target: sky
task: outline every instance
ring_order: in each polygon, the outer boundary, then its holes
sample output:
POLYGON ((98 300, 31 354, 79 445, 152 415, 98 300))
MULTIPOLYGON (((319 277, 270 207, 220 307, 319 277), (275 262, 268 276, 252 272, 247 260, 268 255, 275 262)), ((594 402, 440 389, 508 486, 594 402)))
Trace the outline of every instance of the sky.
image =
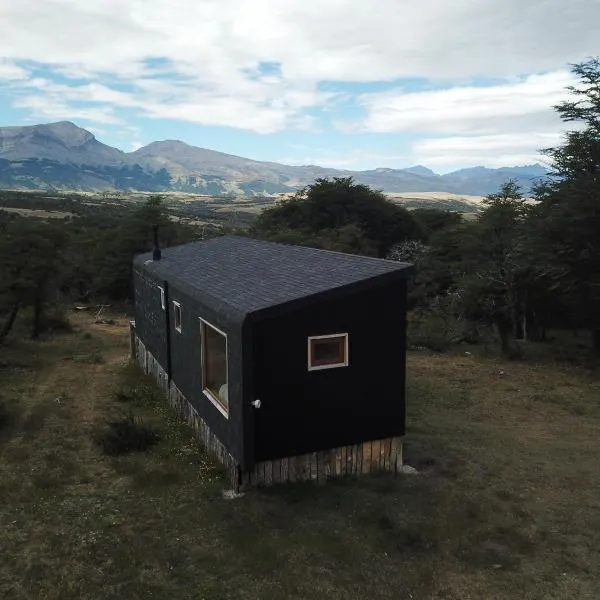
POLYGON ((400 168, 422 163, 440 173, 475 165, 494 167, 540 163, 539 149, 560 143, 565 127, 551 107, 569 96, 565 88, 574 83, 569 65, 600 54, 600 0, 579 0, 317 0, 0 0, 0 127, 68 120, 93 132, 99 140, 128 152, 156 140, 177 139, 199 146, 250 158, 296 164, 315 164, 345 169, 400 168))

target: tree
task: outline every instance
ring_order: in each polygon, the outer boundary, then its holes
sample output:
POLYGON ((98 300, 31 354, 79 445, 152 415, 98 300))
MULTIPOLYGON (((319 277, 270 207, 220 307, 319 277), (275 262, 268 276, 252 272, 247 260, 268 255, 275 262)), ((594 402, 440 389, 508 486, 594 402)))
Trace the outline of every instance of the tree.
POLYGON ((39 223, 26 219, 19 219, 12 222, 3 236, 0 246, 0 262, 3 268, 0 284, 0 296, 6 309, 7 317, 2 328, 2 338, 8 335, 16 319, 20 307, 31 307, 33 311, 31 337, 36 338, 42 333, 45 310, 49 304, 56 304, 61 277, 64 273, 63 253, 67 243, 68 236, 64 228, 53 224, 39 223))
POLYGON ((543 266, 552 290, 561 295, 569 309, 573 324, 590 329, 594 352, 600 357, 600 59, 594 58, 572 66, 572 71, 579 78, 578 85, 568 87, 574 98, 554 107, 563 121, 577 124, 577 129, 566 132, 563 145, 543 150, 552 164, 552 178, 536 188, 536 198, 539 204, 534 211, 538 224, 535 258, 543 266))
POLYGON ((428 239, 437 232, 447 228, 457 226, 462 222, 463 218, 461 213, 443 209, 435 208, 418 208, 411 211, 411 213, 417 222, 425 238, 428 239))
POLYGON ((344 251, 373 250, 377 256, 383 257, 393 244, 405 240, 419 237, 420 233, 417 225, 410 212, 387 199, 382 192, 376 191, 365 185, 355 183, 352 178, 319 179, 299 192, 291 199, 283 201, 278 206, 262 211, 253 228, 253 234, 270 239, 278 238, 281 231, 294 231, 300 239, 313 240, 325 237, 331 240, 337 240, 336 248, 344 251))
POLYGON ((525 200, 518 185, 512 180, 502 185, 498 193, 488 195, 484 201, 486 207, 479 217, 477 227, 477 236, 468 253, 469 267, 456 286, 456 290, 462 302, 463 312, 467 318, 491 323, 495 326, 499 336, 503 353, 507 355, 512 355, 511 337, 519 305, 519 290, 522 266, 518 245, 520 228, 527 215, 525 200))

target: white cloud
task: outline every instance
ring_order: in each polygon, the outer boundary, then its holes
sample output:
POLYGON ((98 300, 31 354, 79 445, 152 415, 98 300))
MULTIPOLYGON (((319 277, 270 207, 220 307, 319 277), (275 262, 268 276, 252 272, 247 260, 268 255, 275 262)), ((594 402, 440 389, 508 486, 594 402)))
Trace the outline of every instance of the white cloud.
POLYGON ((355 150, 342 155, 329 155, 323 154, 309 155, 305 155, 301 157, 288 156, 277 159, 277 162, 292 165, 316 165, 331 168, 350 170, 359 170, 363 169, 365 164, 376 164, 382 167, 401 168, 401 164, 405 164, 411 157, 406 154, 385 154, 360 150, 355 150))
POLYGON ((486 0, 423 0, 416 2, 377 0, 376 8, 361 0, 145 0, 2 0, 0 54, 0 80, 10 80, 8 89, 18 107, 29 109, 33 115, 51 118, 89 119, 102 123, 119 123, 121 110, 156 119, 172 119, 208 125, 226 125, 265 134, 288 129, 314 131, 317 126, 312 110, 327 106, 336 96, 319 90, 319 83, 328 81, 333 90, 337 82, 389 82, 408 77, 421 77, 447 89, 419 94, 390 93, 361 97, 368 118, 361 125, 370 131, 410 131, 491 136, 509 132, 549 131, 557 127, 557 117, 548 109, 569 77, 565 65, 598 52, 599 0, 486 0), (479 77, 512 78, 510 83, 485 88, 452 86, 479 77), (45 67, 48 75, 27 86, 28 73, 19 64, 45 67), (261 76, 260 63, 274 63, 279 67, 261 76), (60 74, 68 83, 51 83, 52 73, 60 74))
POLYGON ((373 132, 401 132, 476 133, 489 134, 502 129, 522 130, 524 123, 535 126, 541 121, 550 128, 556 128, 560 118, 551 110, 552 105, 564 100, 567 95, 565 87, 576 82, 570 72, 562 70, 540 75, 532 75, 518 82, 483 86, 466 86, 414 93, 404 93, 400 91, 362 95, 360 101, 366 110, 366 116, 360 124, 353 125, 357 129, 373 132))
POLYGON ((538 162, 543 163, 545 159, 539 152, 540 148, 551 147, 561 143, 562 137, 560 133, 528 132, 484 136, 464 137, 454 137, 427 139, 412 144, 412 152, 415 162, 426 164, 435 167, 442 167, 442 171, 449 170, 467 165, 479 165, 491 167, 499 167, 520 164, 532 164, 538 162))
POLYGON ((122 122, 114 113, 113 108, 109 106, 94 108, 96 107, 78 107, 71 104, 63 103, 59 101, 49 102, 47 97, 43 95, 30 95, 17 98, 14 102, 15 108, 21 108, 28 109, 34 117, 45 118, 60 120, 82 120, 106 124, 118 124, 122 122))
POLYGON ((28 78, 29 74, 26 70, 11 62, 0 59, 0 81, 15 81, 24 80, 28 78))
POLYGON ((440 78, 471 77, 475 75, 505 76, 549 70, 566 61, 579 59, 597 50, 597 24, 600 20, 600 6, 596 0, 532 0, 525 8, 520 0, 455 0, 424 0, 406 4, 393 0, 378 0, 377 10, 362 0, 289 0, 285 2, 233 0, 73 0, 19 0, 3 7, 0 55, 132 77, 144 73, 144 60, 160 56, 205 77, 212 72, 217 79, 265 60, 279 62, 285 79, 365 81, 386 80, 409 76, 440 78))

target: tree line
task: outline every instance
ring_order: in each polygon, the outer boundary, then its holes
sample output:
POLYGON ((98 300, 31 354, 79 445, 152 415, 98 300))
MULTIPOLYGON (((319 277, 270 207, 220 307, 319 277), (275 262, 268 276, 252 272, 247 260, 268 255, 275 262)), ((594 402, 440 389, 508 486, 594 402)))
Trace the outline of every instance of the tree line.
POLYGON ((542 340, 549 328, 564 327, 589 330, 595 354, 600 355, 600 60, 595 58, 572 66, 579 83, 568 88, 572 99, 554 107, 565 123, 574 123, 576 127, 566 133, 562 145, 542 150, 550 164, 548 177, 534 188, 533 194, 527 198, 513 181, 506 182, 497 193, 488 195, 476 220, 465 220, 456 213, 423 209, 409 212, 386 199, 384 195, 348 179, 318 180, 292 199, 262 213, 254 227, 254 234, 274 240, 299 243, 416 263, 417 269, 410 291, 410 307, 415 311, 449 314, 464 325, 458 339, 473 337, 476 324, 489 324, 495 328, 504 354, 511 355, 515 350, 512 339, 542 340))
MULTIPOLYGON (((305 245, 414 263, 417 268, 409 289, 409 307, 414 314, 448 317, 458 324, 455 341, 476 339, 480 324, 494 328, 504 354, 514 353, 514 339, 542 340, 551 328, 573 328, 589 330, 595 353, 600 357, 600 92, 600 60, 592 59, 572 66, 579 83, 570 88, 571 99, 554 107, 564 122, 576 125, 565 134, 563 145, 543 150, 550 165, 549 176, 526 198, 515 182, 507 181, 498 192, 488 196, 475 219, 464 219, 460 213, 422 208, 410 211, 389 200, 384 194, 347 178, 318 179, 292 197, 264 210, 250 227, 233 232, 278 242, 305 245)), ((153 197, 147 203, 129 208, 104 206, 101 213, 87 210, 63 222, 40 222, 0 212, 0 340, 7 335, 21 310, 31 314, 31 334, 35 337, 44 331, 50 312, 64 301, 93 302, 127 301, 131 299, 131 267, 134 254, 152 249, 152 227, 158 226, 163 247, 217 234, 217 229, 203 230, 171 220, 160 197, 153 197)), ((63 206, 74 211, 78 203, 64 201, 63 206)))
MULTIPOLYGON (((0 342, 9 334, 21 312, 27 312, 31 317, 30 333, 34 339, 53 325, 57 313, 67 301, 86 303, 128 302, 131 298, 132 259, 135 254, 152 249, 152 227, 159 226, 164 246, 193 241, 208 232, 170 220, 161 198, 156 195, 141 205, 131 208, 104 206, 98 211, 83 210, 76 218, 43 221, 0 211, 0 342)), ((64 208, 77 206, 66 202, 64 208)))

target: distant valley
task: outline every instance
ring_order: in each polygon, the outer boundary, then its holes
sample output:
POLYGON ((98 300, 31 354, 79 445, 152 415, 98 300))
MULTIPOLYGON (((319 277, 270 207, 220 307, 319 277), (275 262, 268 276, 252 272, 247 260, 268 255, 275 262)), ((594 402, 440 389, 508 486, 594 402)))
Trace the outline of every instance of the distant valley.
POLYGON ((546 169, 539 164, 495 169, 475 167, 440 175, 421 165, 402 169, 381 168, 363 171, 351 171, 313 166, 294 166, 258 161, 192 146, 181 141, 171 140, 154 142, 133 152, 127 153, 99 142, 92 133, 68 121, 30 126, 0 128, 0 188, 22 190, 157 192, 181 192, 214 196, 241 197, 272 196, 292 193, 320 177, 352 177, 357 181, 390 194, 431 193, 461 196, 481 196, 497 191, 500 185, 510 178, 514 179, 527 191, 546 174, 546 169))

